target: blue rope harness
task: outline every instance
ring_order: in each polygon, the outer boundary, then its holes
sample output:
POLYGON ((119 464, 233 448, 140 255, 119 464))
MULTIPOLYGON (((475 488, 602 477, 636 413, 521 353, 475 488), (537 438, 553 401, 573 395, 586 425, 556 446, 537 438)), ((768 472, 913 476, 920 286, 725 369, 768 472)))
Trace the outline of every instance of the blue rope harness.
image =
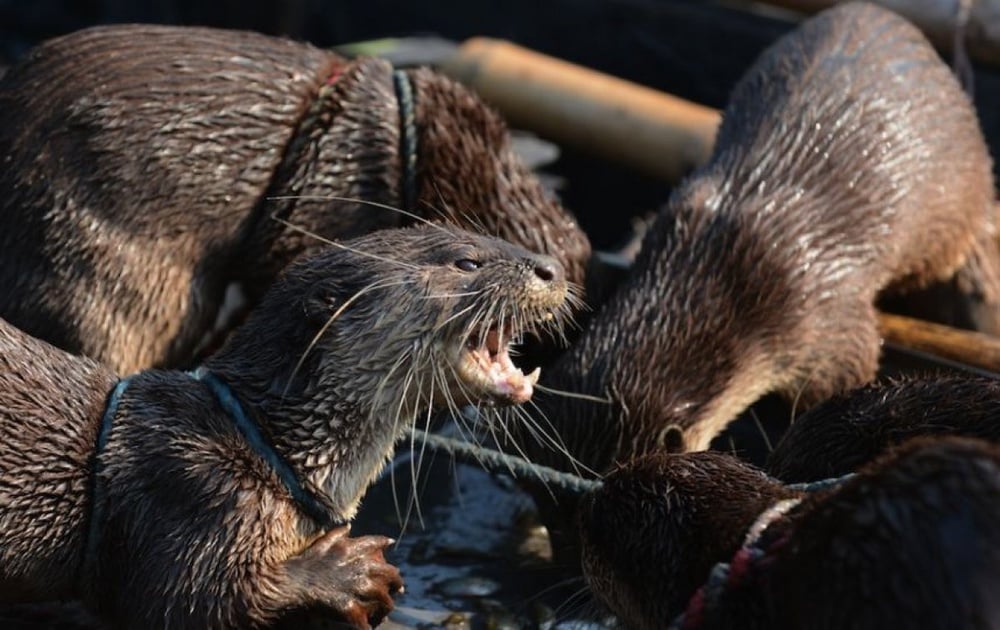
POLYGON ((234 420, 238 429, 248 443, 268 464, 277 474, 303 513, 327 530, 339 524, 332 519, 317 497, 303 487, 291 466, 276 450, 260 431, 259 426, 248 417, 229 386, 216 375, 202 366, 186 374, 206 384, 229 416, 234 420))
POLYGON ((121 398, 131 381, 132 377, 127 377, 119 380, 109 395, 99 429, 92 458, 92 481, 90 489, 90 500, 91 512, 85 549, 84 561, 82 567, 84 571, 95 561, 99 539, 99 524, 103 515, 102 505, 98 500, 101 488, 101 473, 104 467, 99 457, 108 440, 114 417, 117 413, 121 398))
MULTIPOLYGON (((208 369, 200 367, 185 374, 207 385, 223 409, 233 420, 240 433, 253 450, 274 470, 302 512, 325 529, 329 530, 338 525, 315 495, 304 488, 290 465, 276 450, 261 432, 257 424, 250 419, 228 385, 208 369)), ((94 562, 100 537, 99 527, 102 520, 102 505, 98 498, 102 490, 100 473, 104 470, 100 455, 106 445, 123 395, 134 377, 121 378, 110 393, 99 429, 92 461, 92 480, 90 497, 91 513, 85 554, 84 567, 90 566, 94 562)))
POLYGON ((400 186, 403 209, 411 212, 415 210, 417 194, 416 176, 418 135, 416 127, 414 106, 415 100, 412 85, 406 72, 401 70, 394 70, 393 75, 393 83, 399 108, 400 120, 400 151, 402 166, 400 178, 400 186))

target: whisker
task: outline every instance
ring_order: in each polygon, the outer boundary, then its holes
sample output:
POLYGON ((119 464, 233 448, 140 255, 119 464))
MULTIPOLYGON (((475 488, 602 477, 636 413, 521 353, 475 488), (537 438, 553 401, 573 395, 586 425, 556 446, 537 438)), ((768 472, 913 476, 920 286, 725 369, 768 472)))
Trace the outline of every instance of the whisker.
POLYGON ((521 422, 531 431, 534 439, 543 445, 547 442, 552 450, 566 458, 568 464, 576 475, 583 477, 585 473, 600 479, 602 475, 579 460, 572 454, 569 448, 563 440, 562 436, 555 426, 540 407, 532 400, 530 403, 537 414, 541 417, 541 421, 537 420, 530 412, 522 408, 515 408, 515 413, 521 418, 521 422), (543 426, 542 422, 548 426, 548 430, 543 426), (539 439, 539 435, 544 439, 539 439))
POLYGON ((584 400, 607 405, 613 404, 613 400, 609 397, 600 397, 592 395, 552 388, 536 383, 535 388, 543 392, 567 398, 584 400))
POLYGON ((751 416, 765 444, 768 453, 772 452, 774 449, 769 436, 755 410, 751 407, 749 410, 751 416))
POLYGON ((590 590, 588 586, 584 585, 578 590, 567 597, 553 612, 557 619, 570 617, 575 612, 582 612, 590 597, 590 590))
MULTIPOLYGON (((394 421, 394 431, 397 431, 400 423, 400 417, 406 400, 410 385, 412 384, 414 375, 411 362, 411 369, 407 371, 406 375, 403 379, 403 384, 394 421)), ((400 523, 400 532, 399 537, 401 537, 406 530, 407 522, 403 515, 394 475, 393 478, 392 494, 397 521, 400 523)))
POLYGON ((417 214, 386 204, 360 198, 336 196, 334 195, 283 195, 267 197, 268 200, 315 200, 324 201, 328 200, 362 204, 387 210, 403 215, 447 233, 445 228, 417 214))
POLYGON ((439 294, 432 294, 424 296, 421 296, 421 299, 441 299, 448 298, 465 297, 469 297, 478 295, 484 291, 482 290, 476 290, 478 291, 465 292, 461 293, 439 294))
POLYGON ((816 370, 818 369, 818 365, 812 368, 806 376, 801 385, 798 389, 792 403, 790 413, 789 424, 794 423, 800 398, 805 390, 811 382, 816 370))
POLYGON ((313 232, 300 227, 272 213, 271 218, 287 227, 304 235, 308 236, 328 245, 335 247, 363 256, 384 262, 397 265, 412 270, 419 270, 420 267, 394 259, 387 258, 348 246, 341 242, 335 241, 321 236, 313 232))

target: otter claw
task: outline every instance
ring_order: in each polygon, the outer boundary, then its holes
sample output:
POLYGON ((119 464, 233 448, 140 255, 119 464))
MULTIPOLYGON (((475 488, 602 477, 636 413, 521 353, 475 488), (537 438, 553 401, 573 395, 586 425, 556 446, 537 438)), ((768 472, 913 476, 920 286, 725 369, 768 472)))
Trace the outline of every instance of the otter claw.
POLYGON ((383 536, 348 537, 349 526, 328 531, 300 554, 287 562, 288 575, 296 582, 307 602, 313 602, 332 609, 351 627, 366 629, 378 624, 394 607, 393 596, 402 592, 403 585, 399 570, 384 559, 383 550, 395 541, 383 536))

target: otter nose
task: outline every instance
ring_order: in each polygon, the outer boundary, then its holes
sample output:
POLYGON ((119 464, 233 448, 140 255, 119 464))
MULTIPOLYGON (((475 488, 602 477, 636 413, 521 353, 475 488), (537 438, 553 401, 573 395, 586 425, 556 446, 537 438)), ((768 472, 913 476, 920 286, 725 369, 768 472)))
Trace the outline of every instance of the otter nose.
POLYGON ((535 275, 544 282, 551 282, 564 279, 565 274, 561 265, 556 259, 545 256, 536 256, 532 262, 535 275))

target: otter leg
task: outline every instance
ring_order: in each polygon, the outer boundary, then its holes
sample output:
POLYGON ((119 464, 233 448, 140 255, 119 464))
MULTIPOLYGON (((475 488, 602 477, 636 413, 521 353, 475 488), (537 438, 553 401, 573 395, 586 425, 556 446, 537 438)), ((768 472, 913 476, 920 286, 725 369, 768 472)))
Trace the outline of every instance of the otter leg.
MULTIPOLYGON (((286 561, 284 567, 292 597, 300 603, 295 612, 307 610, 315 614, 317 607, 331 608, 351 627, 369 628, 379 623, 393 608, 393 595, 402 589, 402 580, 398 569, 386 562, 382 552, 393 540, 380 536, 348 537, 349 525, 327 532, 300 554, 286 561)), ((300 618, 295 614, 285 617, 284 625, 291 627, 300 618)))
POLYGON ((950 278, 933 283, 925 288, 899 293, 891 292, 879 302, 886 310, 914 316, 953 326, 1000 336, 1000 249, 994 235, 987 232, 980 236, 965 262, 950 278))
POLYGON ((957 292, 955 309, 957 315, 955 325, 995 335, 1000 335, 1000 248, 993 234, 982 234, 966 262, 957 272, 952 280, 957 292))

